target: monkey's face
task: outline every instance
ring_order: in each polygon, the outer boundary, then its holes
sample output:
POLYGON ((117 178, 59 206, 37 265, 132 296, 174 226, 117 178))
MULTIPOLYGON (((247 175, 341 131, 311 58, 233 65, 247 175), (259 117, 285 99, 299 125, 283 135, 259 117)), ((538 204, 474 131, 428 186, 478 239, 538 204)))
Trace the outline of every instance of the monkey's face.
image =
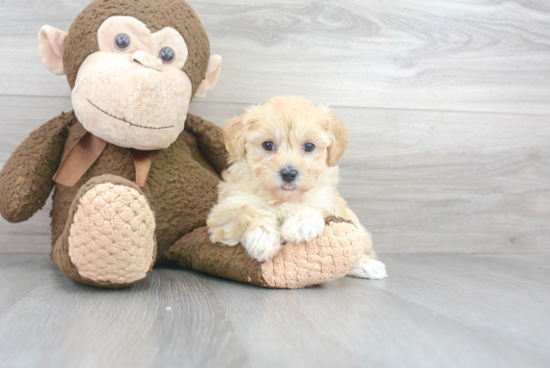
POLYGON ((179 135, 184 127, 192 92, 192 82, 182 68, 188 56, 188 49, 182 36, 174 28, 167 27, 153 34, 139 19, 125 16, 113 16, 104 21, 98 31, 99 51, 90 54, 81 65, 76 78, 75 86, 72 92, 72 102, 75 114, 86 130, 108 142, 123 147, 147 150, 162 149, 168 147, 179 135))
POLYGON ((191 7, 184 0, 171 0, 163 6, 151 7, 150 0, 133 0, 130 8, 117 0, 94 0, 77 18, 71 26, 70 35, 58 29, 48 26, 42 27, 39 33, 39 50, 42 61, 49 70, 58 75, 66 74, 72 89, 72 101, 75 114, 86 130, 108 142, 122 147, 146 150, 164 149, 176 140, 183 130, 192 96, 201 98, 216 85, 221 69, 221 56, 215 55, 209 58, 209 43, 205 30, 191 7))

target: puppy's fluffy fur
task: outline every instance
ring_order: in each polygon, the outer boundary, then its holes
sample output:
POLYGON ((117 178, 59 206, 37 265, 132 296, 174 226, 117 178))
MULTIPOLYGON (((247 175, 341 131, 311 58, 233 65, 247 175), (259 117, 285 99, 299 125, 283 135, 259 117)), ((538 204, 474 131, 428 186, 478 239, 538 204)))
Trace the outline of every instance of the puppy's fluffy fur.
POLYGON ((384 264, 376 260, 376 256, 372 249, 371 236, 359 222, 357 216, 349 209, 337 190, 339 170, 337 164, 347 147, 347 132, 339 117, 324 106, 317 107, 302 97, 275 97, 263 105, 249 108, 244 115, 228 121, 225 131, 226 146, 233 163, 223 176, 224 181, 219 184, 219 201, 210 214, 207 222, 212 241, 232 246, 242 243, 250 256, 260 261, 266 261, 275 256, 284 242, 306 242, 322 234, 325 226, 324 217, 335 215, 351 221, 356 225, 361 233, 365 254, 358 265, 350 272, 350 276, 379 279, 387 276, 384 264))

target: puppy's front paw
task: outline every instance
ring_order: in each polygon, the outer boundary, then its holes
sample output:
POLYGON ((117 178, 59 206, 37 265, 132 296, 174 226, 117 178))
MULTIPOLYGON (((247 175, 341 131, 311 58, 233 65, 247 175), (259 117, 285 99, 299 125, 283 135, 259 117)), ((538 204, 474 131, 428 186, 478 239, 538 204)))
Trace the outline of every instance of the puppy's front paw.
POLYGON ((284 223, 281 228, 281 235, 285 241, 296 243, 307 242, 317 237, 323 233, 325 226, 325 221, 321 213, 312 209, 302 209, 291 215, 284 223))
POLYGON ((234 239, 234 237, 229 236, 227 231, 226 230, 226 229, 219 227, 221 228, 215 228, 209 229, 210 235, 210 239, 212 243, 221 243, 230 246, 234 246, 238 244, 239 244, 239 240, 234 239))
POLYGON ((383 279, 388 277, 385 266, 382 262, 376 260, 368 259, 362 259, 360 263, 348 273, 348 276, 359 278, 378 279, 383 279))
POLYGON ((259 225, 245 232, 244 236, 243 245, 249 255, 253 258, 261 262, 267 261, 273 258, 277 254, 281 247, 281 241, 279 232, 275 228, 270 225, 259 225))

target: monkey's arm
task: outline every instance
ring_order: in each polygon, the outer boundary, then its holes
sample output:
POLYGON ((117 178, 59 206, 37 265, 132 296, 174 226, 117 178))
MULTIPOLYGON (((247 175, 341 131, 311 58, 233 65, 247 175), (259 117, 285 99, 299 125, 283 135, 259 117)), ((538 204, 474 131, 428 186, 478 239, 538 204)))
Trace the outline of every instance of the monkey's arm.
POLYGON ((59 166, 69 126, 75 120, 74 113, 63 113, 59 116, 49 121, 31 133, 18 147, 5 164, 0 174, 0 213, 8 222, 19 222, 27 220, 45 204, 54 184, 53 177, 59 166))
POLYGON ((192 114, 188 114, 187 120, 185 124, 185 130, 192 133, 196 136, 198 146, 201 152, 219 175, 228 168, 228 159, 229 157, 225 147, 222 128, 217 126, 212 123, 192 114))

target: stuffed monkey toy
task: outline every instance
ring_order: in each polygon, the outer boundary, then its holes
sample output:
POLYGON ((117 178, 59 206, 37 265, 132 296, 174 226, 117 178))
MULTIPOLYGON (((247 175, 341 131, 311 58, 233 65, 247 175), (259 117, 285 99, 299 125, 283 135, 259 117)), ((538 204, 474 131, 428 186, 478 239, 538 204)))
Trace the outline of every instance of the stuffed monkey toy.
POLYGON ((308 243, 285 245, 275 258, 263 264, 251 259, 242 246, 230 247, 210 243, 205 221, 217 198, 217 186, 228 161, 221 128, 187 112, 192 97, 202 97, 215 86, 220 73, 221 56, 210 56, 208 38, 198 16, 184 0, 95 0, 77 16, 67 33, 49 26, 42 27, 39 33, 39 53, 44 64, 53 74, 65 75, 72 90, 71 99, 74 110, 52 119, 34 131, 16 150, 5 164, 0 174, 0 214, 11 223, 25 221, 43 206, 53 188, 51 258, 67 276, 82 283, 109 288, 125 287, 144 279, 154 265, 171 264, 238 281, 271 288, 299 288, 343 277, 359 261, 362 251, 355 226, 338 218, 328 218, 324 234, 308 243))

